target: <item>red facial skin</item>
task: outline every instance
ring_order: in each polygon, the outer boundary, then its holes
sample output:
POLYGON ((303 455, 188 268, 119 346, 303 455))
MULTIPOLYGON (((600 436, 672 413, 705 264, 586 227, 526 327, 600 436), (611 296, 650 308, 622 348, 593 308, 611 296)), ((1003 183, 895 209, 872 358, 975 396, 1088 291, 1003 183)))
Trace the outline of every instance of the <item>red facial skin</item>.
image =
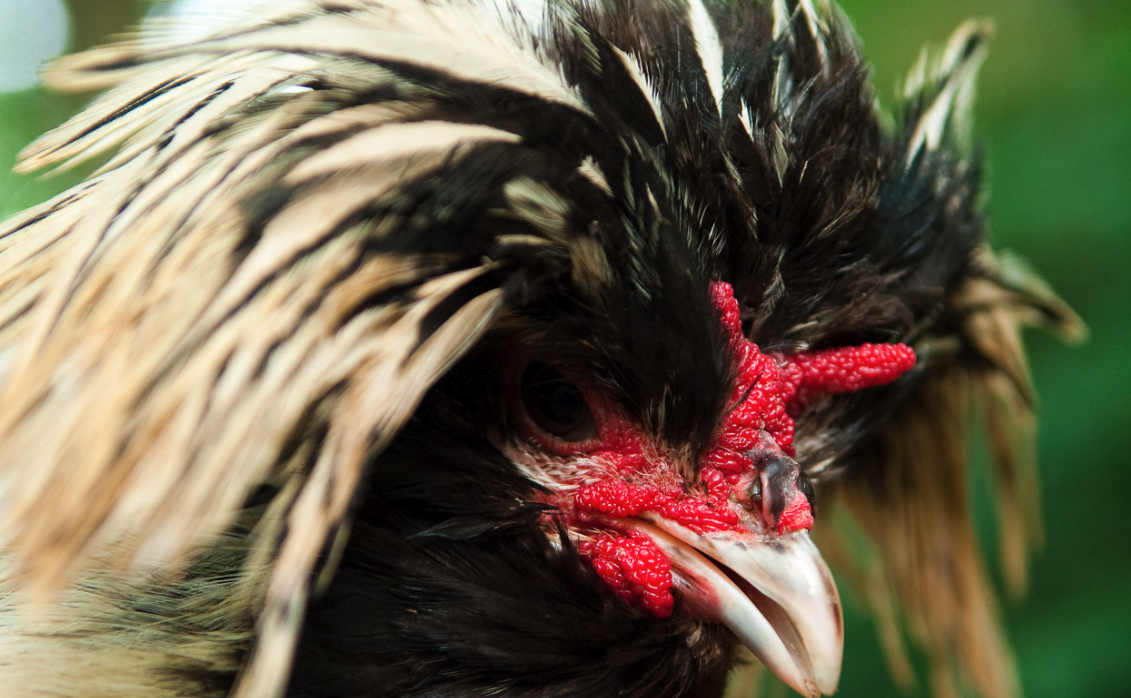
POLYGON ((651 540, 639 533, 614 530, 608 519, 648 516, 661 518, 702 535, 721 535, 763 539, 813 527, 813 516, 807 498, 795 488, 776 521, 750 501, 749 486, 760 474, 748 454, 773 449, 793 457, 794 420, 807 402, 823 394, 848 392, 891 382, 915 364, 914 350, 904 344, 873 344, 788 355, 766 355, 743 336, 737 301, 729 284, 717 282, 710 289, 735 357, 736 377, 728 411, 713 443, 700 457, 698 482, 686 482, 667 454, 656 448, 636 424, 629 421, 606 397, 581 385, 597 427, 598 442, 568 449, 544 442, 549 449, 576 458, 580 467, 553 502, 565 515, 570 529, 586 534, 578 549, 602 578, 620 597, 661 618, 671 616, 674 604, 670 563, 651 540))

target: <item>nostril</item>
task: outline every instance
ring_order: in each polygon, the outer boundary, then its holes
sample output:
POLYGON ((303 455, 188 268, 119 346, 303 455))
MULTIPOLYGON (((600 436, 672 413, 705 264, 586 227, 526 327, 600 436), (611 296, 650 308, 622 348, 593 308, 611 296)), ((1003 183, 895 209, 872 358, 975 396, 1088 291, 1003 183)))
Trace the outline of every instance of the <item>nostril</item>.
POLYGON ((798 471, 797 481, 798 489, 803 493, 807 500, 813 517, 816 515, 815 494, 811 479, 803 469, 799 468, 798 471))
POLYGON ((792 498, 792 491, 796 486, 796 474, 799 470, 797 464, 791 459, 783 455, 773 455, 765 460, 761 466, 762 496, 764 501, 768 500, 768 525, 775 526, 784 509, 792 498))
POLYGON ((782 534, 812 527, 815 507, 815 494, 812 481, 795 460, 784 453, 764 432, 757 446, 743 453, 753 465, 752 477, 748 484, 743 482, 742 494, 749 499, 741 503, 753 512, 759 513, 767 529, 782 534))
POLYGON ((760 477, 755 477, 752 481, 747 491, 748 496, 750 501, 753 506, 760 507, 762 499, 762 482, 760 477))

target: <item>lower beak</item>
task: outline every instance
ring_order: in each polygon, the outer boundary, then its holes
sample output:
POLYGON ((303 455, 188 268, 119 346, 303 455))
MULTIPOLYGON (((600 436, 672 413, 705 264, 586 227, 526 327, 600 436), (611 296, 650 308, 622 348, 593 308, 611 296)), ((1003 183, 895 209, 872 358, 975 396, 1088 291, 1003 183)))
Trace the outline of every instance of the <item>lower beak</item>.
POLYGON ((795 691, 812 698, 836 692, 842 660, 843 630, 840 599, 831 574, 805 530, 766 540, 702 536, 661 518, 650 523, 637 519, 620 520, 621 525, 647 535, 666 555, 672 564, 673 580, 686 604, 698 616, 721 623, 730 629, 764 664, 795 691))

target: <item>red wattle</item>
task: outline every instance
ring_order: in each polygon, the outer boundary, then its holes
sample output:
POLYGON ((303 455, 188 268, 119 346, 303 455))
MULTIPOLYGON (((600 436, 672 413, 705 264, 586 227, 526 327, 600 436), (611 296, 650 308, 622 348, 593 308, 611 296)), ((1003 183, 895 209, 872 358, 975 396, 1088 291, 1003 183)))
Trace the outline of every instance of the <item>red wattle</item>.
POLYGON ((638 603, 657 617, 665 618, 671 615, 675 603, 671 591, 672 581, 670 564, 665 555, 645 535, 634 532, 627 535, 616 532, 609 532, 581 542, 579 548, 582 557, 586 558, 609 587, 628 603, 638 603))

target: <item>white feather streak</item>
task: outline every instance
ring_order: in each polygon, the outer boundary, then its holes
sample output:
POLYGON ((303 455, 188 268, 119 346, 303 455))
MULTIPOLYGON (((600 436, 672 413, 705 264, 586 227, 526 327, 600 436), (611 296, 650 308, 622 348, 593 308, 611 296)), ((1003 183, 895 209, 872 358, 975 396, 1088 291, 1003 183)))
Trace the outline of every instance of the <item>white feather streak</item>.
POLYGON ((385 125, 350 138, 310 157, 297 166, 285 179, 290 184, 295 184, 313 177, 376 164, 425 152, 447 151, 465 143, 492 141, 518 142, 519 137, 512 133, 486 126, 439 121, 416 122, 385 125))

